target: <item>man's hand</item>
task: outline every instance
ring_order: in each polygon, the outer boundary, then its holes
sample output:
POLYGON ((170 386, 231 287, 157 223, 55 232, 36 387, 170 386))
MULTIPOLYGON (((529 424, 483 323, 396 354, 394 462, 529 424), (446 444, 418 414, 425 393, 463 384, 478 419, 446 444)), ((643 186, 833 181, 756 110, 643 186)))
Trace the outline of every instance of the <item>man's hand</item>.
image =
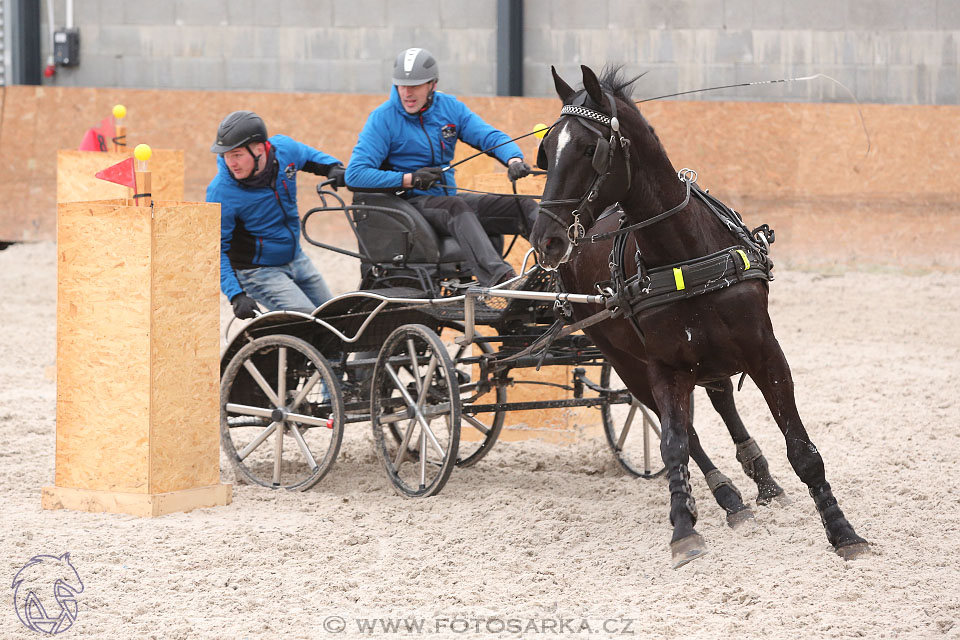
POLYGON ((233 297, 231 300, 235 316, 239 319, 248 319, 256 317, 258 311, 258 307, 256 302, 243 291, 233 297))
POLYGON ((332 166, 327 174, 326 178, 336 180, 333 186, 336 187, 346 187, 345 178, 345 168, 341 166, 332 166))
POLYGON ((514 182, 529 175, 532 170, 531 166, 521 159, 510 163, 508 166, 508 176, 511 181, 514 182))
POLYGON ((435 183, 441 179, 442 171, 441 167, 427 167, 417 170, 411 174, 411 184, 413 188, 421 190, 429 190, 435 183))

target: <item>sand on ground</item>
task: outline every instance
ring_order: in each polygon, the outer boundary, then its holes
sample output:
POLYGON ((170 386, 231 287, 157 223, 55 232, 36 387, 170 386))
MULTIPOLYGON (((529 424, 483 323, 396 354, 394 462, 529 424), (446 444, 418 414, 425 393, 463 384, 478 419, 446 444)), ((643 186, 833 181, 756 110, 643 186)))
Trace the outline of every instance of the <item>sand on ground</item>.
MULTIPOLYGON (((339 459, 328 477, 307 493, 286 493, 236 483, 231 506, 155 518, 40 509, 40 488, 54 481, 56 383, 48 373, 55 362, 56 248, 50 244, 16 244, 0 252, 0 572, 8 582, 33 555, 69 553, 84 584, 77 622, 63 637, 140 638, 508 637, 766 638, 960 638, 960 573, 955 555, 960 544, 960 428, 960 333, 960 273, 839 269, 827 273, 779 268, 771 290, 771 316, 793 372, 801 414, 826 463, 827 476, 852 524, 873 544, 874 556, 847 563, 831 551, 810 498, 786 461, 783 438, 749 379, 736 399, 742 414, 793 504, 756 509, 756 528, 731 531, 699 473, 692 480, 709 554, 675 571, 670 566, 666 481, 636 479, 622 474, 594 424, 583 424, 584 435, 571 445, 534 440, 501 443, 476 467, 456 470, 440 496, 409 501, 393 493, 378 463, 367 426, 349 425, 339 459)), ((705 448, 751 501, 756 495, 716 414, 702 408, 695 420, 705 448)), ((15 617, 12 590, 0 607, 0 638, 35 638, 15 617)), ((223 481, 235 481, 226 459, 221 459, 223 481)), ((698 407, 709 406, 698 389, 698 407)))

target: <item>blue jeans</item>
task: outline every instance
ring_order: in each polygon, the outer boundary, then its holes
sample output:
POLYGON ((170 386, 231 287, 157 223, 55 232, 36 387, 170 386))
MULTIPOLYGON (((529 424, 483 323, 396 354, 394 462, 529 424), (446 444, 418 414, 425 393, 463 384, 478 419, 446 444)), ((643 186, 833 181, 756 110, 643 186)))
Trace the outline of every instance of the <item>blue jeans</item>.
POLYGON ((267 266, 250 269, 236 270, 237 279, 247 294, 269 311, 282 310, 292 310, 310 313, 333 296, 322 276, 305 253, 301 251, 289 264, 271 267, 267 266))

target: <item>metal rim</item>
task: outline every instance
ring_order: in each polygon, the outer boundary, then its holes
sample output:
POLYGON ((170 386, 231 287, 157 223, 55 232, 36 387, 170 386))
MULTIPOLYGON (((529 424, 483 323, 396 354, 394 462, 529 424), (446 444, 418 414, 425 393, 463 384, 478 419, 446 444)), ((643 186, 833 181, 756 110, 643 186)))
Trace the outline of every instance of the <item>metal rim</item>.
POLYGON ((423 325, 412 324, 399 327, 387 339, 380 351, 371 381, 371 424, 378 456, 394 489, 405 497, 426 497, 437 494, 444 486, 457 459, 461 417, 460 395, 456 372, 446 347, 434 331, 423 325))
MULTIPOLYGON (((660 429, 659 421, 653 412, 631 395, 631 400, 625 416, 615 416, 610 403, 600 406, 604 431, 607 441, 621 467, 633 476, 649 479, 662 475, 665 471, 659 449, 660 429)), ((613 366, 606 362, 602 367, 600 385, 609 389, 613 366)))
POLYGON ((220 397, 221 419, 221 443, 230 461, 240 476, 260 486, 298 491, 308 490, 323 478, 335 462, 342 442, 344 418, 342 391, 331 366, 318 350, 306 341, 289 335, 278 334, 259 338, 242 347, 225 368, 221 381, 220 397))

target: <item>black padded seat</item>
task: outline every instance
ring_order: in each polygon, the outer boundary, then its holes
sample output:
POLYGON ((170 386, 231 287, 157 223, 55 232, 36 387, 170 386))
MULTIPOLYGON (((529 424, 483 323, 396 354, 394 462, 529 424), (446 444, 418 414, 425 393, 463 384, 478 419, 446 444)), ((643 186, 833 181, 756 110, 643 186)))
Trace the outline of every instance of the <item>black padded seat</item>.
MULTIPOLYGON (((468 276, 463 266, 464 256, 459 244, 455 238, 448 236, 440 236, 417 209, 405 199, 393 194, 357 192, 353 194, 353 205, 361 205, 353 210, 362 253, 367 252, 372 263, 400 265, 436 265, 443 272, 456 271, 468 276)), ((503 243, 502 235, 490 236, 491 241, 498 251, 502 251, 503 243)))

